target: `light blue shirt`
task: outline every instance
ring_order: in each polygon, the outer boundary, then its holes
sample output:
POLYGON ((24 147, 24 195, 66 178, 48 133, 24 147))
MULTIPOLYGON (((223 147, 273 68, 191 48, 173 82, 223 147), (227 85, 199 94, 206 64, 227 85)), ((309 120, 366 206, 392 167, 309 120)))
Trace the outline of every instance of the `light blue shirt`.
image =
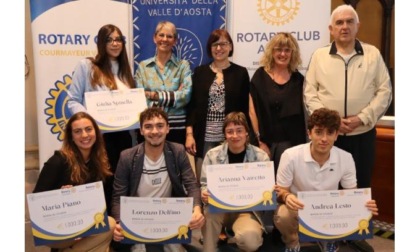
POLYGON ((67 105, 71 113, 74 114, 81 111, 86 112, 86 106, 84 98, 84 92, 101 91, 106 91, 110 89, 105 85, 96 85, 94 89, 91 84, 90 78, 92 74, 92 62, 88 59, 82 59, 76 66, 72 78, 72 83, 68 92, 69 99, 67 105))

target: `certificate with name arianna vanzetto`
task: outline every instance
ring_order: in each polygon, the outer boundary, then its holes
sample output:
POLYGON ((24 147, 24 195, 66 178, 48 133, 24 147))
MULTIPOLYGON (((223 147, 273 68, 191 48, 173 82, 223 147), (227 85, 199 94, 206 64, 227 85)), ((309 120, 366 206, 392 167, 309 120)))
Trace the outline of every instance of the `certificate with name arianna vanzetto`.
POLYGON ((275 184, 273 162, 256 162, 214 165, 208 165, 205 167, 207 175, 207 187, 210 194, 209 199, 209 212, 213 213, 220 212, 239 212, 252 211, 273 210, 277 207, 276 195, 273 189, 275 184))

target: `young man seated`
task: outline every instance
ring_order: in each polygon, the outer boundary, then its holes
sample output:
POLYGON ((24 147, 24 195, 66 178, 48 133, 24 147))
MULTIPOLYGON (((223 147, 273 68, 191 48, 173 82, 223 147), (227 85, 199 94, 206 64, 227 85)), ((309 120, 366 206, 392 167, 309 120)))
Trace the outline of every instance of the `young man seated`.
MULTIPOLYGON (((352 189, 357 188, 356 170, 354 162, 351 154, 334 146, 340 125, 340 117, 337 111, 331 110, 323 108, 314 111, 308 120, 308 134, 311 142, 293 147, 288 149, 282 154, 277 173, 275 189, 277 194, 277 199, 280 204, 277 208, 274 217, 274 223, 277 229, 281 232, 283 241, 286 245, 286 252, 296 252, 300 251, 300 246, 298 234, 298 210, 304 208, 303 204, 297 197, 297 191, 311 191, 334 190, 338 189, 339 184, 345 189, 352 189)), ((338 245, 334 242, 321 242, 320 245, 322 252, 333 252, 338 251, 338 245)), ((369 200, 365 205, 374 215, 378 215, 378 209, 375 200, 369 200)))

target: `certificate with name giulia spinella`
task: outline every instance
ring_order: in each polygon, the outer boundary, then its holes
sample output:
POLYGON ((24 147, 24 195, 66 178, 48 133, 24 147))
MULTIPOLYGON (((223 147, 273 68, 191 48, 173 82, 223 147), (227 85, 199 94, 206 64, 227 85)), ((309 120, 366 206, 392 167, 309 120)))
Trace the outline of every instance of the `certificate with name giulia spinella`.
POLYGON ((365 205, 371 198, 371 188, 363 188, 361 189, 354 189, 323 191, 312 191, 298 192, 298 199, 304 203, 304 209, 298 211, 299 219, 299 237, 301 241, 338 240, 358 240, 372 238, 373 236, 372 215, 365 205))
POLYGON ((145 93, 143 88, 133 88, 135 89, 120 90, 85 92, 85 102, 88 113, 95 119, 102 132, 111 132, 134 129, 139 129, 139 116, 142 111, 147 108, 145 93))
POLYGON ((276 195, 273 189, 275 184, 273 162, 256 162, 244 163, 228 164, 208 165, 205 167, 207 175, 207 189, 210 194, 209 201, 209 212, 213 213, 222 212, 238 212, 267 210, 271 210, 275 209, 277 205, 276 200, 276 195))
POLYGON ((120 205, 120 224, 122 228, 122 232, 125 238, 120 242, 129 244, 138 243, 154 243, 158 244, 181 243, 191 243, 191 231, 188 226, 192 216, 193 208, 193 197, 173 198, 130 197, 121 196, 120 205))
POLYGON ((67 188, 36 193, 27 194, 27 200, 35 245, 45 245, 67 240, 72 240, 77 238, 89 236, 93 234, 101 233, 109 230, 109 226, 106 208, 103 185, 101 181, 67 188))

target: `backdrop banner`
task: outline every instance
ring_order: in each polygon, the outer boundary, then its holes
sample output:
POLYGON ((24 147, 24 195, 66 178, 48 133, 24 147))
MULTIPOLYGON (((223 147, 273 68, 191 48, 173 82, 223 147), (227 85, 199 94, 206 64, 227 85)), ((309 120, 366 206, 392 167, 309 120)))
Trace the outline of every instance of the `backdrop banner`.
MULTIPOLYGON (((35 72, 39 146, 39 152, 40 170, 44 163, 55 151, 61 147, 65 125, 71 114, 67 107, 68 96, 67 91, 72 82, 72 72, 80 59, 96 56, 96 37, 99 30, 104 24, 113 24, 119 27, 128 41, 132 41, 132 7, 129 1, 91 0, 81 0, 77 1, 67 0, 31 0, 30 2, 35 72)), ((132 59, 132 44, 128 42, 127 47, 130 59, 132 59)))
POLYGON ((196 67, 209 61, 206 51, 206 43, 210 34, 214 29, 221 28, 225 28, 225 19, 226 1, 179 0, 161 1, 151 1, 142 0, 133 2, 133 17, 134 54, 135 68, 137 70, 137 63, 143 60, 154 56, 156 47, 153 41, 155 29, 159 21, 169 21, 175 24, 178 34, 178 40, 174 48, 174 52, 178 57, 190 61, 191 71, 196 67))
POLYGON ((263 54, 265 46, 274 35, 279 32, 291 32, 297 40, 301 50, 302 66, 299 70, 303 74, 305 74, 312 54, 317 48, 327 45, 330 40, 330 36, 328 28, 331 10, 331 0, 293 0, 281 1, 259 0, 247 0, 245 4, 241 1, 228 0, 228 8, 227 25, 235 44, 235 52, 232 58, 233 62, 241 65, 247 68, 251 78, 255 71, 259 66, 259 62, 263 54))
POLYGON ((226 5, 225 1, 182 0, 178 1, 118 0, 81 0, 77 1, 69 0, 30 0, 34 54, 36 90, 38 113, 39 157, 41 170, 45 161, 52 155, 53 151, 61 147, 65 125, 71 114, 67 107, 68 96, 67 91, 72 82, 72 73, 79 59, 96 56, 96 36, 99 28, 106 24, 114 24, 122 30, 127 42, 126 46, 129 58, 132 62, 133 74, 137 67, 134 63, 153 56, 155 52, 155 46, 153 42, 153 36, 156 25, 159 21, 166 20, 173 22, 177 27, 178 41, 174 51, 177 56, 190 61, 192 70, 197 66, 207 62, 208 58, 205 52, 206 41, 211 31, 217 28, 225 28, 225 15, 226 5))

